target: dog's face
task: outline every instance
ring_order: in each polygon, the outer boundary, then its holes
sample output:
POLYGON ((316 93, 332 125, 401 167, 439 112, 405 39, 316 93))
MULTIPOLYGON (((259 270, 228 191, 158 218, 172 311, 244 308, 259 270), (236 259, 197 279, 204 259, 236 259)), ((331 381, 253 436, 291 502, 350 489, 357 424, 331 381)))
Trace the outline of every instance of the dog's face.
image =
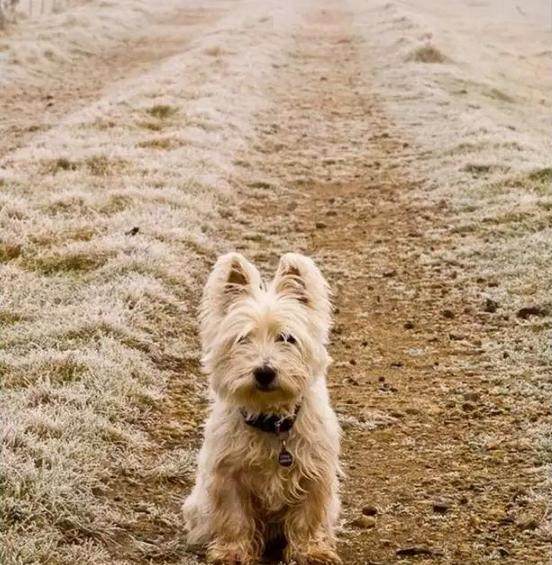
POLYGON ((233 253, 220 258, 214 268, 205 287, 201 312, 202 340, 205 370, 210 376, 212 388, 219 397, 251 412, 276 411, 291 407, 300 400, 309 386, 324 373, 329 360, 325 347, 330 326, 330 307, 327 284, 312 260, 301 255, 289 254, 282 257, 274 279, 267 285, 263 284, 258 270, 241 255, 233 253))

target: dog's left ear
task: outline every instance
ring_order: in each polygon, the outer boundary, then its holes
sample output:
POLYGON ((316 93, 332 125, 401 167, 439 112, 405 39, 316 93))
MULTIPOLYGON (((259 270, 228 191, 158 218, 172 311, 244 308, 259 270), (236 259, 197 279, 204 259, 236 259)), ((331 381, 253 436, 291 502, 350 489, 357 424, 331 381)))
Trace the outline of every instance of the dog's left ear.
POLYGON ((296 300, 310 309, 319 316, 319 320, 325 331, 328 332, 331 322, 331 308, 329 287, 317 266, 311 258, 295 253, 288 253, 281 257, 277 270, 272 283, 277 293, 296 300))

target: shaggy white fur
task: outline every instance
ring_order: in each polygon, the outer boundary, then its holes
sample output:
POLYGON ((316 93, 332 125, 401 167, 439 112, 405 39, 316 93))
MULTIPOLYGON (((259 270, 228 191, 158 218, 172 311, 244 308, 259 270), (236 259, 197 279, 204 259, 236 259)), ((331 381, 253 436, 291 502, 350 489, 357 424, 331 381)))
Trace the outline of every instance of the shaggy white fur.
POLYGON ((330 360, 326 348, 331 321, 331 308, 327 284, 313 261, 305 256, 290 253, 282 257, 273 280, 265 285, 256 267, 239 254, 231 253, 219 258, 206 284, 201 307, 201 332, 204 368, 210 379, 213 400, 199 457, 196 485, 183 505, 189 542, 193 544, 208 544, 208 556, 212 562, 250 564, 260 559, 267 538, 278 532, 286 537, 285 560, 302 564, 337 563, 334 530, 340 506, 338 490, 340 429, 328 397, 325 375, 330 360), (293 415, 299 405, 299 410, 285 446, 294 458, 290 468, 279 465, 278 456, 283 444, 277 435, 248 426, 243 415, 274 414, 284 417, 293 415), (270 382, 259 381, 258 372, 268 369, 270 382))

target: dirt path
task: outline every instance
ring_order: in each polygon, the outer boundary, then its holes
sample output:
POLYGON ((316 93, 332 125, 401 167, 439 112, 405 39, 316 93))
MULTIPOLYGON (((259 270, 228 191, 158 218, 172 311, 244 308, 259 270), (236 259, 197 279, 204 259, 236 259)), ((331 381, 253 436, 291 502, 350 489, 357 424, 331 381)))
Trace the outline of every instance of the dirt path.
POLYGON ((336 295, 336 322, 331 353, 336 362, 330 376, 331 394, 344 426, 344 458, 347 477, 343 485, 345 528, 340 549, 346 564, 389 563, 399 559, 459 563, 501 562, 546 563, 548 543, 534 531, 546 509, 529 501, 539 469, 535 453, 523 438, 514 399, 507 397, 508 386, 494 374, 482 347, 483 332, 499 335, 498 328, 483 327, 488 317, 478 304, 468 304, 455 284, 457 265, 432 262, 433 249, 423 235, 429 227, 445 221, 443 207, 421 209, 409 203, 410 181, 400 159, 412 153, 408 140, 400 139, 370 91, 370 79, 360 73, 361 63, 350 25, 352 15, 333 1, 308 13, 291 55, 293 63, 279 70, 273 81, 274 111, 260 117, 259 133, 263 141, 252 163, 250 154, 242 159, 248 164, 242 192, 244 200, 231 223, 236 247, 270 270, 281 252, 299 248, 314 255, 329 278, 336 295))

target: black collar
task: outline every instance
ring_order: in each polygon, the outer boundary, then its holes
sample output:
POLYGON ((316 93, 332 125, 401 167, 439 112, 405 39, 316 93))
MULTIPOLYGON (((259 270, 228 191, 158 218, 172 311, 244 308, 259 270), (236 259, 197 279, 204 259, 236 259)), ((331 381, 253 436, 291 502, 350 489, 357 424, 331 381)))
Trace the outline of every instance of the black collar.
POLYGON ((289 432, 295 423, 300 407, 298 404, 293 415, 285 417, 273 414, 264 414, 262 413, 255 416, 249 416, 242 408, 241 413, 247 425, 268 433, 272 433, 278 435, 289 432))

